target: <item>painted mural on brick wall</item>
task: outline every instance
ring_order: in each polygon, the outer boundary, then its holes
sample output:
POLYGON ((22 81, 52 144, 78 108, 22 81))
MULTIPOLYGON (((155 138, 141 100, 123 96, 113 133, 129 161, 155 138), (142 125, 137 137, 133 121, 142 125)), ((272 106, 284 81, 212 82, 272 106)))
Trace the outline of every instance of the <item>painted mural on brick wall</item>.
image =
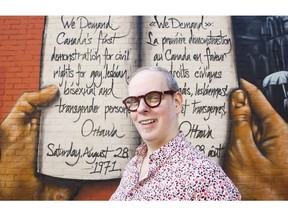
MULTIPOLYGON (((0 69, 1 102, 0 153, 0 200, 108 200, 118 186, 127 163, 134 157, 137 148, 143 141, 137 131, 123 102, 128 95, 129 84, 132 73, 142 66, 162 66, 178 81, 179 91, 184 98, 179 116, 179 129, 192 144, 196 150, 219 165, 239 190, 242 200, 288 200, 288 192, 287 101, 288 74, 287 69, 287 50, 288 18, 275 16, 216 16, 94 16, 0 17, 1 40, 0 69)), ((145 178, 137 187, 145 187, 145 178)), ((145 104, 150 99, 145 96, 145 104)), ((197 192, 190 196, 197 197, 197 192)))

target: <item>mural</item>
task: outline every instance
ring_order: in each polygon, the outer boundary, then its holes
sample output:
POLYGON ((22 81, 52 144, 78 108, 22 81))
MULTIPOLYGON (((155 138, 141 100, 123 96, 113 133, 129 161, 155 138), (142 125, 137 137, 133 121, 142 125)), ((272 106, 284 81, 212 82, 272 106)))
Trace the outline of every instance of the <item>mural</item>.
POLYGON ((233 28, 235 39, 235 47, 237 59, 237 71, 240 76, 254 84, 260 89, 261 89, 269 101, 278 112, 286 121, 288 120, 287 111, 287 30, 288 17, 273 17, 261 16, 259 17, 233 17, 233 28))
POLYGON ((141 66, 157 65, 166 67, 179 83, 181 93, 185 96, 180 119, 180 128, 196 148, 221 165, 226 173, 238 188, 244 200, 288 200, 288 170, 287 85, 287 62, 286 53, 288 26, 288 17, 264 16, 214 17, 204 16, 192 17, 152 16, 126 16, 116 17, 106 16, 12 17, 0 17, 0 97, 1 101, 0 152, 0 200, 108 200, 117 187, 126 164, 133 157, 136 147, 141 143, 141 139, 129 119, 129 115, 122 103, 122 99, 127 95, 127 87, 131 73, 141 66))

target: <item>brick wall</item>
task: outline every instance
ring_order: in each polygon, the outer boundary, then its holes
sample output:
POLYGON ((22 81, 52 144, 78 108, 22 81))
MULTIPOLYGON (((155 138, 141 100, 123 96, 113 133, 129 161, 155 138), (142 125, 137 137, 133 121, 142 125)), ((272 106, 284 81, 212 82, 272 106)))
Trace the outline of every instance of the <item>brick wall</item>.
POLYGON ((40 59, 43 27, 44 21, 44 17, 20 16, 1 16, 0 19, 0 91, 1 106, 0 111, 0 119, 2 121, 10 110, 21 93, 28 91, 33 91, 39 89, 40 63, 40 59))

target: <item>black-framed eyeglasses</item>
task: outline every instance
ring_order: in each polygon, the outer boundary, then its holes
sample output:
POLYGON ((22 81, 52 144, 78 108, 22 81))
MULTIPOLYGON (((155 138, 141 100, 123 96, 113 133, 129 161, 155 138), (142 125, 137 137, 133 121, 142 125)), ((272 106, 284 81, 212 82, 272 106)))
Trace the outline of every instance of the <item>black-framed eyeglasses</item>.
POLYGON ((153 91, 146 93, 148 94, 137 96, 130 96, 123 100, 123 102, 126 108, 131 112, 136 112, 139 106, 141 98, 143 98, 145 102, 150 108, 154 108, 159 106, 161 103, 162 95, 167 94, 172 94, 172 95, 176 93, 177 92, 172 90, 169 90, 165 91, 153 91))

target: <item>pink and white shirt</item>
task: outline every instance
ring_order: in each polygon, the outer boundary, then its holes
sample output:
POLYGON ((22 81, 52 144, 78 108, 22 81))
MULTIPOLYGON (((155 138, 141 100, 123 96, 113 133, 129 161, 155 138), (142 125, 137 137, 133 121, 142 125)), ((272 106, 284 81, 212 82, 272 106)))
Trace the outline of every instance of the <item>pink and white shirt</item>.
POLYGON ((139 146, 136 151, 136 155, 129 162, 124 172, 119 186, 112 196, 110 200, 197 200, 241 200, 241 196, 238 190, 219 165, 207 157, 201 152, 194 148, 181 131, 173 140, 163 146, 152 154, 149 159, 149 170, 147 175, 143 180, 139 181, 139 176, 142 162, 146 154, 147 149, 147 145, 144 143, 139 146))

